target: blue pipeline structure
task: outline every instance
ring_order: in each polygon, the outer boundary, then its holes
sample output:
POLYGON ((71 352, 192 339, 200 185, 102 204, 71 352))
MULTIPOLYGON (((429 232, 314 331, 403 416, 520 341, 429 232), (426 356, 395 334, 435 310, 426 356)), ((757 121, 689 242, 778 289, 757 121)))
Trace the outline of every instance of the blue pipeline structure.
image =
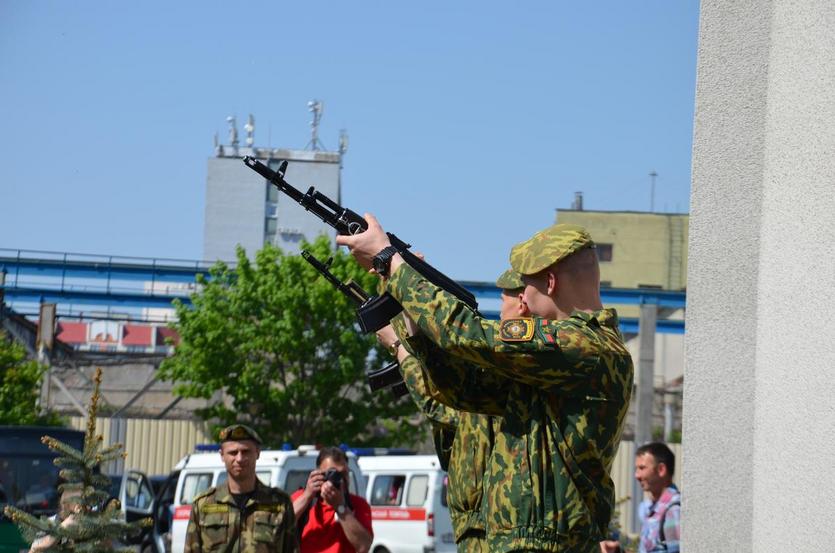
MULTIPOLYGON (((128 314, 131 319, 155 322, 147 313, 149 309, 170 309, 175 298, 190 304, 189 296, 196 290, 197 274, 207 275, 212 264, 204 261, 107 256, 0 248, 0 284, 5 302, 24 315, 36 315, 38 303, 54 303, 58 305, 58 315, 64 317, 107 318, 108 313, 128 314)), ((655 289, 636 289, 602 288, 601 294, 604 305, 655 305, 661 310, 674 310, 686 308, 686 292, 655 289)), ((485 316, 497 319, 501 291, 491 282, 461 281, 462 285, 475 295, 485 316)), ((684 334, 684 321, 658 318, 656 333, 684 334)), ((623 318, 620 326, 625 334, 638 334, 638 319, 623 318)))

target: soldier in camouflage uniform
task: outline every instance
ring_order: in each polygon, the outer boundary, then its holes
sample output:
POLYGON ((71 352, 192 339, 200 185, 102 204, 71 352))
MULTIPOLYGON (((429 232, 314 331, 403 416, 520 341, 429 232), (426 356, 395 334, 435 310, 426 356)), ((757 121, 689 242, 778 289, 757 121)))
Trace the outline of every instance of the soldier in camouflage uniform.
MULTIPOLYGON (((423 362, 456 363, 468 364, 457 359, 444 356, 424 357, 422 363, 408 344, 405 327, 400 317, 393 322, 393 327, 388 327, 377 332, 380 340, 398 359, 405 382, 412 398, 431 423, 437 453, 443 469, 449 471, 448 504, 452 521, 455 541, 461 553, 479 553, 488 551, 484 521, 482 516, 483 480, 492 448, 495 422, 491 416, 455 410, 432 398, 439 393, 423 367, 423 362)), ((521 298, 523 284, 518 273, 510 269, 501 274, 495 284, 502 290, 501 319, 527 315, 527 309, 521 298)))
MULTIPOLYGON (((609 473, 619 443, 633 383, 633 364, 618 328, 616 311, 602 308, 599 295, 599 267, 590 236, 583 228, 571 225, 553 225, 512 249, 511 264, 526 284, 524 299, 531 311, 541 316, 496 322, 482 319, 455 297, 426 280, 398 255, 392 256, 385 288, 399 301, 410 318, 419 326, 423 341, 445 353, 478 365, 481 369, 459 370, 459 365, 449 365, 446 378, 436 372, 430 375, 436 386, 444 388, 450 406, 464 410, 471 401, 480 408, 486 403, 503 408, 487 473, 484 514, 490 551, 537 551, 583 553, 598 551, 614 509, 614 485, 609 473), (483 400, 484 395, 494 396, 492 402, 483 400)), ((367 216, 368 230, 358 235, 337 237, 338 244, 347 245, 363 267, 372 267, 372 258, 391 244, 374 216, 367 216)))
POLYGON ((243 425, 237 424, 226 428, 220 432, 221 454, 228 473, 227 481, 198 495, 193 502, 186 537, 184 553, 220 552, 231 553, 298 553, 299 549, 296 532, 294 510, 289 496, 279 489, 266 486, 256 478, 255 463, 260 453, 261 439, 255 431, 243 425))

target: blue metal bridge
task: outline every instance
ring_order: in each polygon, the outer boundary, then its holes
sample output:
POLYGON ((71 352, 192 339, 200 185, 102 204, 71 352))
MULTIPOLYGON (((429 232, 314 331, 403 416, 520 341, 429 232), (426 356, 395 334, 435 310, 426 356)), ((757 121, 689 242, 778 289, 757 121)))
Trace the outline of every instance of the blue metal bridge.
MULTIPOLYGON (((0 282, 5 302, 18 312, 28 316, 37 316, 39 303, 57 303, 59 317, 97 319, 118 318, 146 322, 162 322, 156 312, 171 308, 175 298, 189 304, 189 295, 196 290, 197 274, 207 274, 211 264, 204 261, 95 255, 0 248, 0 282)), ((655 305, 661 310, 676 310, 685 308, 686 292, 654 289, 631 289, 603 288, 601 292, 604 305, 621 306, 655 305)), ((492 282, 461 281, 463 285, 475 295, 484 314, 497 319, 500 292, 492 282)), ((656 332, 684 334, 684 320, 658 318, 656 332)), ((638 319, 622 318, 621 323, 623 333, 634 334, 638 333, 638 319)))

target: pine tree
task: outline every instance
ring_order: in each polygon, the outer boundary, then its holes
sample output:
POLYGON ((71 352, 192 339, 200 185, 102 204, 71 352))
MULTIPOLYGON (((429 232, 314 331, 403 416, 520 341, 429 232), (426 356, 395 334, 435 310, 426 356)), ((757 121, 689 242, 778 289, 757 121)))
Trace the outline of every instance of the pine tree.
POLYGON ((122 443, 103 447, 103 435, 96 435, 96 416, 100 397, 101 369, 96 370, 94 390, 87 413, 88 421, 82 452, 52 437, 44 436, 41 441, 59 455, 53 463, 61 469, 59 474, 64 483, 59 486, 63 521, 60 516, 53 519, 35 517, 12 506, 5 507, 5 515, 19 525, 25 539, 30 542, 38 539, 38 550, 44 552, 104 552, 133 550, 121 545, 128 538, 138 534, 143 526, 151 526, 151 518, 134 523, 127 523, 122 519, 120 502, 116 499, 109 499, 110 479, 98 471, 102 463, 127 456, 121 452, 122 443))

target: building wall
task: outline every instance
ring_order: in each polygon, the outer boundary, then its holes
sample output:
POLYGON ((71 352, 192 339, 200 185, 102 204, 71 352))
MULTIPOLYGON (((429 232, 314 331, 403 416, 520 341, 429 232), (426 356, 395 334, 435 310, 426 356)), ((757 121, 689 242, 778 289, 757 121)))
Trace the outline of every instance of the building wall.
POLYGON ((208 159, 206 190, 203 259, 209 261, 234 261, 236 245, 241 244, 250 256, 263 246, 266 202, 266 187, 263 177, 246 167, 240 158, 226 157, 208 159))
POLYGON ((619 288, 660 287, 664 289, 680 290, 686 288, 688 225, 688 214, 593 211, 557 209, 556 222, 583 225, 590 233, 595 242, 601 245, 610 244, 612 253, 611 261, 601 260, 601 281, 610 283, 610 286, 619 288))
MULTIPOLYGON (((333 241, 335 237, 335 230, 318 219, 284 194, 278 194, 277 201, 276 234, 266 238, 287 253, 295 254, 299 252, 299 244, 304 239, 310 243, 323 233, 333 241)), ((305 192, 313 185, 317 191, 340 203, 340 169, 337 155, 323 152, 294 152, 293 160, 288 165, 285 177, 288 183, 305 192)))
POLYGON ((835 206, 835 131, 835 4, 830 0, 702 0, 701 7, 695 112, 691 204, 691 255, 688 294, 684 437, 683 549, 691 553, 723 551, 748 552, 816 551, 827 548, 825 531, 834 521, 835 444, 831 438, 835 422, 835 350, 832 345, 835 323, 830 315, 835 307, 835 228, 831 221, 835 206))
POLYGON ((207 173, 203 258, 208 261, 234 261, 236 244, 243 246, 250 257, 268 241, 289 253, 298 253, 301 240, 312 241, 322 233, 333 239, 335 233, 331 228, 270 185, 258 174, 242 162, 242 155, 252 155, 276 170, 281 159, 289 161, 285 176, 288 183, 305 193, 311 185, 335 201, 340 202, 340 154, 331 152, 292 150, 272 150, 240 148, 237 155, 222 154, 208 160, 207 173))

